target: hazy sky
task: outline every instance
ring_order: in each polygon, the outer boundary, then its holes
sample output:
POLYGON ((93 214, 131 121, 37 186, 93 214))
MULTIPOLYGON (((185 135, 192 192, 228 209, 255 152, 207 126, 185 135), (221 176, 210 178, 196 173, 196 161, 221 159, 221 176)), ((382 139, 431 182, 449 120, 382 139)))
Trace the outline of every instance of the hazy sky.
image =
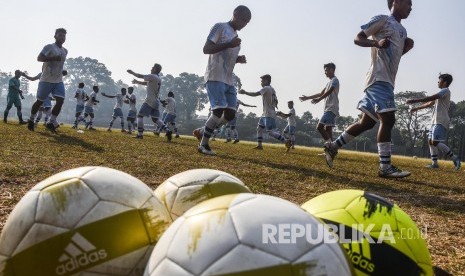
MULTIPOLYGON (((362 96, 364 82, 370 59, 370 49, 354 45, 353 40, 363 24, 367 23, 373 15, 389 13, 385 0, 242 0, 164 0, 81 0, 77 1, 37 0, 10 1, 0 0, 1 39, 0 44, 0 71, 26 70, 32 74, 40 72, 41 64, 35 60, 44 44, 53 43, 54 30, 59 26, 69 30, 65 46, 69 51, 69 57, 81 56, 95 58, 106 65, 115 80, 121 79, 128 84, 132 78, 125 70, 130 68, 139 73, 148 73, 154 62, 162 64, 164 74, 194 73, 203 76, 207 61, 202 49, 210 29, 216 22, 226 22, 231 18, 233 9, 240 4, 248 5, 252 12, 252 21, 238 34, 242 41, 241 53, 247 56, 248 64, 237 64, 235 72, 242 80, 243 88, 249 91, 257 91, 261 88, 259 76, 268 73, 272 75, 272 84, 277 92, 281 110, 287 111, 286 101, 294 99, 298 116, 308 109, 319 118, 323 109, 323 102, 313 106, 309 101, 302 103, 298 100, 298 95, 319 93, 327 81, 323 69, 323 63, 333 62, 337 65, 336 74, 341 83, 340 96, 341 115, 357 115, 356 104, 362 96)), ((449 72, 455 77, 451 87, 453 101, 465 100, 465 33, 464 0, 413 0, 413 9, 408 19, 402 21, 410 37, 415 40, 415 48, 403 57, 397 77, 395 91, 413 90, 434 93, 438 91, 437 80, 439 72, 449 72)), ((261 99, 240 95, 240 99, 246 103, 259 105, 259 109, 243 108, 261 115, 261 99)))

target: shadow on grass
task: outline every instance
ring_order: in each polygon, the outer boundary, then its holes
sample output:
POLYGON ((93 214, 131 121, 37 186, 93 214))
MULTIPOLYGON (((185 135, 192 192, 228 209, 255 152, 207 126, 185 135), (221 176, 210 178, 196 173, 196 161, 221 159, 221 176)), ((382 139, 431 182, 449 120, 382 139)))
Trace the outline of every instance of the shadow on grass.
POLYGON ((54 139, 54 143, 65 145, 74 146, 79 146, 86 150, 93 151, 101 153, 105 151, 104 148, 88 142, 82 139, 64 134, 64 133, 53 134, 49 132, 36 132, 39 134, 45 137, 52 138, 54 139))
MULTIPOLYGON (((291 172, 309 177, 315 177, 325 179, 332 179, 338 183, 346 183, 355 189, 377 191, 382 192, 380 195, 393 198, 400 202, 404 202, 410 205, 425 207, 440 211, 457 213, 460 214, 465 214, 465 200, 456 200, 441 196, 433 195, 426 195, 421 193, 421 189, 418 191, 410 191, 383 183, 377 183, 369 181, 355 181, 351 178, 339 175, 336 175, 310 167, 304 167, 287 164, 275 163, 264 160, 259 160, 245 157, 239 158, 227 155, 218 155, 219 158, 233 160, 237 162, 248 162, 260 165, 283 170, 287 170, 291 172)), ((411 183, 417 185, 430 185, 424 183, 403 179, 401 180, 387 180, 390 181, 399 181, 405 184, 411 183)), ((454 189, 447 187, 442 187, 438 185, 431 185, 432 186, 449 191, 454 189)), ((464 189, 456 188, 457 193, 462 193, 464 189)), ((376 176, 367 175, 368 178, 376 176)))

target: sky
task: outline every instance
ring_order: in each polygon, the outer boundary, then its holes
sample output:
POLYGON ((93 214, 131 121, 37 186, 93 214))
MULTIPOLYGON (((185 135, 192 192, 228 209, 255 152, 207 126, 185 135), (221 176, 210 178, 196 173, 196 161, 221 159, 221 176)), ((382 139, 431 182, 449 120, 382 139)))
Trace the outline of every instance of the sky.
MULTIPOLYGON (((241 79, 244 90, 257 92, 260 88, 260 75, 270 74, 280 103, 278 109, 287 112, 287 101, 294 100, 297 115, 309 110, 316 117, 321 117, 323 110, 323 101, 316 105, 298 100, 298 96, 319 93, 328 81, 324 74, 323 64, 333 61, 336 65, 336 75, 340 82, 340 114, 344 116, 355 116, 359 113, 355 107, 363 94, 365 76, 370 64, 370 49, 357 46, 352 41, 362 26, 374 15, 389 13, 386 0, 241 0, 163 0, 118 0, 40 1, 34 0, 10 1, 0 0, 0 71, 12 72, 16 69, 25 70, 32 74, 40 73, 41 65, 36 59, 43 46, 54 42, 54 30, 59 27, 67 28, 68 34, 64 46, 69 52, 68 57, 91 57, 105 64, 111 72, 114 79, 130 83, 132 76, 126 73, 127 68, 143 74, 148 73, 155 62, 163 66, 162 73, 176 75, 185 72, 204 75, 208 56, 203 54, 202 49, 211 28, 216 22, 228 22, 236 5, 247 5, 252 13, 251 22, 238 33, 242 40, 241 53, 247 57, 247 64, 236 64, 235 72, 241 79)), ((415 47, 402 58, 397 77, 395 91, 425 91, 429 94, 436 93, 439 72, 453 74, 454 80, 450 87, 453 101, 465 101, 465 33, 464 0, 413 0, 413 9, 409 17, 402 22, 408 34, 415 42, 415 47)), ((246 113, 251 112, 261 115, 261 99, 239 95, 239 99, 258 108, 242 108, 246 113)))

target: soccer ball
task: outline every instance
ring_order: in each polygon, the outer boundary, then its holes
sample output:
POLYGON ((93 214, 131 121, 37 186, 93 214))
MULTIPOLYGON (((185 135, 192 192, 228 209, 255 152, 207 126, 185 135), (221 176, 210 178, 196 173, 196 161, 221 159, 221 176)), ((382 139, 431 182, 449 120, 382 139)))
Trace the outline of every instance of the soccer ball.
POLYGON ((174 222, 162 236, 153 251, 144 274, 152 276, 159 275, 203 275, 277 275, 281 276, 330 275, 352 275, 352 269, 346 256, 336 237, 318 220, 294 204, 283 199, 270 196, 244 193, 220 196, 203 202, 192 208, 174 222), (315 236, 320 233, 333 242, 324 243, 315 236))
POLYGON ((192 169, 172 176, 165 181, 155 190, 155 194, 166 206, 173 220, 180 216, 186 211, 197 204, 207 199, 227 194, 246 193, 252 192, 246 187, 242 181, 228 173, 217 170, 207 169, 192 169))
POLYGON ((359 190, 340 190, 323 194, 314 198, 303 204, 302 208, 325 222, 338 233, 341 243, 346 250, 355 270, 357 275, 433 275, 431 260, 427 245, 418 228, 411 218, 396 205, 379 196, 359 190))
POLYGON ((118 170, 101 167, 81 167, 56 174, 37 184, 20 200, 8 218, 0 238, 0 275, 69 275, 74 274, 97 275, 142 275, 154 244, 172 221, 165 207, 153 194, 152 190, 138 179, 118 170))

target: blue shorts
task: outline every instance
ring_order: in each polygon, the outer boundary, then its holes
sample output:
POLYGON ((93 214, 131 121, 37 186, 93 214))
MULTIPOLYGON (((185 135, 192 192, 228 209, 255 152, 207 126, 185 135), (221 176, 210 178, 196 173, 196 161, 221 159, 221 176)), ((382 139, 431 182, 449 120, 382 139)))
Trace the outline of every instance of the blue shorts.
POLYGON ((63 82, 57 83, 51 83, 40 81, 38 86, 37 97, 40 101, 44 101, 48 99, 50 95, 50 94, 55 98, 59 97, 64 99, 65 97, 65 88, 63 82))
POLYGON ((136 118, 137 112, 132 110, 129 110, 127 117, 128 119, 131 118, 136 118))
POLYGON ((236 110, 237 95, 235 87, 222 82, 214 81, 208 81, 205 85, 212 110, 223 108, 227 108, 231 109, 236 110))
POLYGON ((45 108, 51 108, 52 106, 51 98, 49 97, 44 101, 43 102, 42 106, 45 108))
POLYGON ((443 125, 439 124, 435 124, 431 126, 428 137, 430 140, 435 141, 442 142, 447 140, 447 130, 443 125))
POLYGON ((121 118, 123 117, 123 113, 121 108, 114 108, 113 111, 112 117, 116 118, 117 117, 121 117, 121 118))
POLYGON ((76 112, 74 113, 82 113, 84 110, 84 105, 76 105, 76 111, 75 109, 76 112))
POLYGON ((148 117, 159 118, 160 113, 158 109, 158 101, 156 104, 156 108, 151 107, 151 106, 146 103, 143 103, 143 104, 139 110, 138 115, 139 116, 148 117))
POLYGON ((259 119, 258 126, 259 127, 264 128, 268 131, 276 129, 276 122, 274 118, 268 117, 262 117, 259 119))
POLYGON ((369 116, 377 122, 379 121, 377 113, 382 113, 396 111, 396 107, 394 99, 394 89, 389 83, 385 82, 375 82, 369 87, 365 90, 365 94, 363 98, 359 102, 357 108, 369 116))
POLYGON ((166 123, 174 123, 175 121, 176 115, 167 113, 164 117, 162 121, 166 123))
POLYGON ((88 114, 93 114, 94 112, 94 110, 92 106, 85 106, 85 113, 88 114))
POLYGON ((320 119, 319 124, 321 124, 325 126, 329 126, 331 127, 335 126, 335 120, 337 116, 336 115, 336 114, 330 111, 325 111, 323 115, 320 119))
POLYGON ((285 133, 289 133, 290 135, 294 135, 295 133, 295 131, 296 127, 294 126, 287 125, 284 130, 283 132, 285 133))

